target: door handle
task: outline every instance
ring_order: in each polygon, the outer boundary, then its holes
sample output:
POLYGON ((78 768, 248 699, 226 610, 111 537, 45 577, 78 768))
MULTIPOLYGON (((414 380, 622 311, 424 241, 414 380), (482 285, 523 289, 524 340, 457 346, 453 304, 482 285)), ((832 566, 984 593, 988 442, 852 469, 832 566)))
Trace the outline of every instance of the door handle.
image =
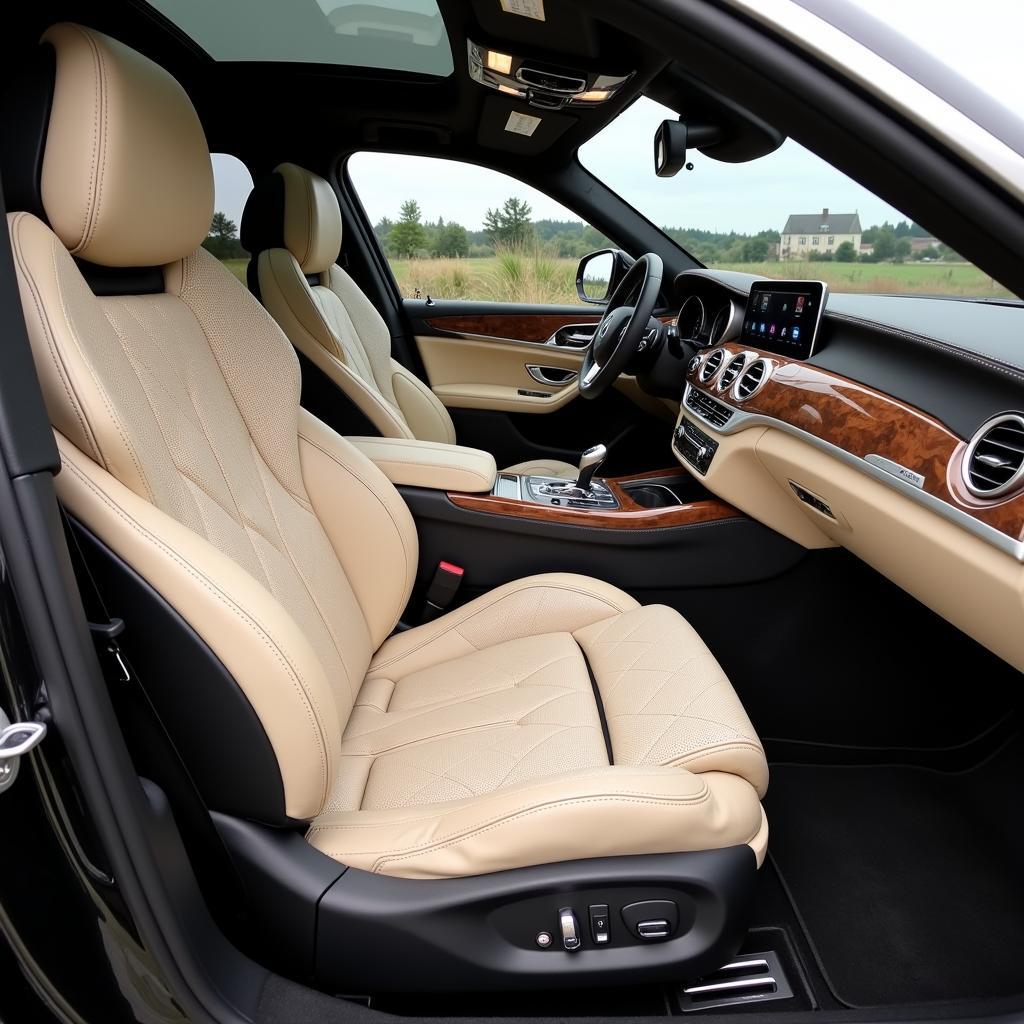
POLYGON ((552 367, 535 364, 526 364, 526 370, 533 380, 544 385, 555 387, 563 387, 577 376, 577 371, 561 367, 552 367))

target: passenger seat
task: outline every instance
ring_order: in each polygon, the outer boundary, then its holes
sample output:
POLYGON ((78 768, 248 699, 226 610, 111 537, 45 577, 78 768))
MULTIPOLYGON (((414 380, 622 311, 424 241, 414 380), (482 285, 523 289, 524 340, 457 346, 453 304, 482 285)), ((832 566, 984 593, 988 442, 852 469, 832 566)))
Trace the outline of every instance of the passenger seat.
MULTIPOLYGON (((283 163, 251 192, 242 217, 241 242, 252 256, 247 273, 249 286, 278 322, 297 350, 314 364, 362 412, 382 436, 456 444, 456 431, 449 413, 430 388, 391 357, 391 336, 383 318, 349 275, 336 264, 342 241, 342 219, 335 192, 325 179, 292 163, 283 163)), ((575 479, 579 470, 566 462, 544 458, 509 466, 507 473, 575 479)))

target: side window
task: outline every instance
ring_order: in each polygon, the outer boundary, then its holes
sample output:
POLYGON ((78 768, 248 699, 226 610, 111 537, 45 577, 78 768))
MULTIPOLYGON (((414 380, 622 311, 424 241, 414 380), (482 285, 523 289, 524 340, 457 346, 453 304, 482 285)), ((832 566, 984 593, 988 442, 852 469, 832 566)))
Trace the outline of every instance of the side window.
POLYGON ((366 211, 404 297, 548 304, 577 304, 575 278, 578 258, 611 242, 564 207, 538 191, 500 172, 453 160, 364 152, 349 158, 349 177, 366 211))
POLYGON ((203 243, 204 247, 217 257, 245 284, 246 278, 246 268, 250 258, 239 242, 239 230, 242 212, 247 198, 253 187, 253 180, 245 164, 236 157, 229 154, 212 154, 215 190, 214 213, 208 236, 203 243))

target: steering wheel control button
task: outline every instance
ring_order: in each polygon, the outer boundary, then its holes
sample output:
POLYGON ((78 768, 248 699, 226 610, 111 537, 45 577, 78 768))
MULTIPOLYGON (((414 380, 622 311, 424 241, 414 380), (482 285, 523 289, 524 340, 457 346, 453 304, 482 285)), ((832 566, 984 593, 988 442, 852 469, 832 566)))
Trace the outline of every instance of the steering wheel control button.
POLYGON ((560 908, 559 913, 559 923, 563 946, 566 951, 573 952, 580 948, 581 943, 577 918, 572 908, 560 908))
POLYGON ((537 946, 542 949, 547 949, 551 947, 553 939, 551 933, 546 931, 541 931, 536 935, 535 940, 537 946))
POLYGON ((668 900, 648 900, 627 905, 620 913, 627 928, 634 936, 645 942, 660 941, 670 938, 677 929, 679 921, 679 911, 676 902, 668 900))
POLYGON ((609 905, 592 905, 588 908, 592 941, 598 946, 607 944, 610 939, 609 905))

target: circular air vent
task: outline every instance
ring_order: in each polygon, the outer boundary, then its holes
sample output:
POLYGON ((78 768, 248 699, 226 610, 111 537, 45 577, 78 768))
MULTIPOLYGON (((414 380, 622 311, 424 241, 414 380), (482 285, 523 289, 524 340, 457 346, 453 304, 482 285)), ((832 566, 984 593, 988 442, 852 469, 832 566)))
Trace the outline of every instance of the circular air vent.
POLYGON ((725 391, 730 387, 745 367, 748 358, 747 354, 741 354, 736 356, 727 364, 720 377, 717 386, 719 391, 725 391))
POLYGON ((1007 413, 996 417, 983 424, 970 443, 964 457, 963 466, 963 479, 970 492, 976 496, 984 498, 996 498, 1024 485, 1024 414, 1011 414, 1007 413))
POLYGON ((704 361, 699 372, 699 380, 703 383, 707 383, 715 376, 722 364, 725 354, 722 350, 717 350, 710 353, 704 361))
POLYGON ((771 367, 768 361, 762 358, 758 358, 753 361, 738 378, 732 392, 733 397, 738 401, 744 401, 760 391, 768 381, 771 373, 771 367))

